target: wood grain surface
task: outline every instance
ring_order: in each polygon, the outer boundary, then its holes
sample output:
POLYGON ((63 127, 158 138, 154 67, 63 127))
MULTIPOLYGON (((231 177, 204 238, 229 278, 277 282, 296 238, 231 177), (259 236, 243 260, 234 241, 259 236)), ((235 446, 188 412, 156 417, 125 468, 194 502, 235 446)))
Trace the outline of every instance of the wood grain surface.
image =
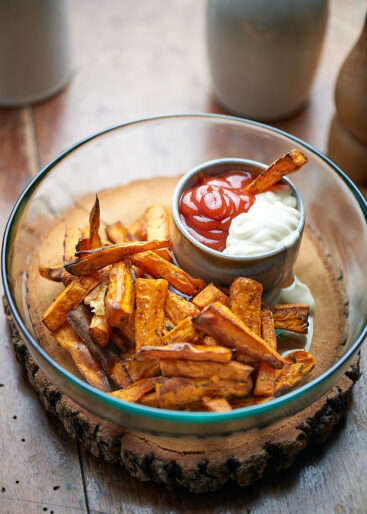
MULTIPOLYGON (((0 315, 0 443, 1 455, 0 478, 0 512, 9 513, 68 512, 139 513, 161 512, 282 513, 286 512, 349 513, 366 512, 367 436, 366 378, 364 373, 354 390, 354 404, 346 422, 326 445, 304 455, 292 470, 274 474, 244 491, 230 488, 213 495, 193 495, 180 490, 170 491, 156 485, 139 483, 120 468, 97 460, 68 438, 53 419, 45 414, 33 391, 23 378, 9 346, 5 318, 0 315)), ((66 147, 94 131, 128 120, 155 114, 181 112, 224 112, 212 99, 205 54, 204 0, 166 1, 73 0, 71 13, 74 43, 74 72, 71 82, 59 96, 30 108, 0 111, 0 231, 4 228, 12 207, 26 184, 40 167, 66 147)), ((330 18, 323 54, 307 108, 293 118, 275 125, 309 142, 322 151, 326 150, 329 126, 333 113, 333 86, 339 67, 360 32, 366 7, 365 0, 332 0, 330 4, 330 18)), ((362 371, 367 370, 367 356, 364 351, 361 362, 362 371)))

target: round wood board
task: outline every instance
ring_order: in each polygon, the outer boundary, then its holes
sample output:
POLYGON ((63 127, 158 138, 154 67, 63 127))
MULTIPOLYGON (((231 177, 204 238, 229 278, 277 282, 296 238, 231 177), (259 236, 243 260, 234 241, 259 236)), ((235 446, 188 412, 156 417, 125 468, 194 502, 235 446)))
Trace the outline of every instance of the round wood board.
MULTIPOLYGON (((300 413, 262 429, 220 438, 172 438, 155 436, 129 431, 98 418, 82 408, 53 386, 31 358, 17 331, 14 322, 8 312, 12 340, 17 356, 25 368, 29 380, 37 392, 47 411, 57 416, 69 433, 87 447, 95 456, 124 465, 131 474, 141 480, 150 480, 170 486, 184 486, 195 492, 213 491, 232 481, 244 487, 270 471, 287 468, 307 445, 322 442, 327 439, 340 419, 345 415, 352 398, 352 388, 359 375, 358 361, 325 396, 300 413)), ((311 380, 325 371, 337 358, 345 341, 347 327, 345 294, 330 257, 316 234, 308 226, 305 231, 295 269, 298 277, 309 286, 315 299, 315 310, 311 352, 316 357, 316 366, 307 379, 311 380)), ((41 316, 62 287, 39 276, 38 265, 52 265, 60 262, 64 232, 67 223, 83 227, 88 223, 88 214, 94 199, 92 195, 78 200, 76 206, 44 234, 44 221, 32 224, 33 235, 39 230, 41 237, 28 269, 27 301, 35 335, 46 351, 57 361, 74 374, 78 373, 69 355, 57 343, 41 322, 41 316)), ((100 193, 102 227, 118 220, 128 224, 142 214, 146 206, 159 200, 168 206, 177 178, 155 178, 145 181, 139 181, 100 193)), ((302 341, 298 340, 289 343, 299 347, 302 341)))

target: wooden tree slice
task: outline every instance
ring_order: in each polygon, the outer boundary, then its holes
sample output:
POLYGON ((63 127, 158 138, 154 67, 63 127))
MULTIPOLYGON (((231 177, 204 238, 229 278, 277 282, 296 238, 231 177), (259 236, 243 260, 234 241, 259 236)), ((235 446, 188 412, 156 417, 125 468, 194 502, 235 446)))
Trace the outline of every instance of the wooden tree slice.
POLYGON ((351 403, 353 386, 359 377, 359 359, 356 360, 346 373, 330 391, 312 405, 295 415, 263 429, 234 435, 223 438, 174 438, 154 436, 125 430, 99 418, 82 408, 53 386, 31 357, 19 333, 5 301, 5 310, 10 330, 10 336, 17 358, 24 368, 29 381, 38 394, 46 410, 58 418, 68 433, 86 447, 98 458, 102 458, 110 462, 119 462, 136 478, 143 481, 152 481, 169 486, 183 486, 196 493, 217 490, 229 482, 236 483, 240 486, 247 486, 271 471, 285 469, 292 465, 299 453, 309 445, 323 443, 331 434, 338 423, 345 415, 351 403))

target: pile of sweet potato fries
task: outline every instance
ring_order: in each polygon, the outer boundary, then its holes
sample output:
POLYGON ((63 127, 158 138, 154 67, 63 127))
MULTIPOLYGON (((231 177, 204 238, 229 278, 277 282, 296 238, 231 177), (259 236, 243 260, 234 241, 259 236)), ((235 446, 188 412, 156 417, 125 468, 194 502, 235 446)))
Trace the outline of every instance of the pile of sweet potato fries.
POLYGON ((99 203, 97 198, 91 212, 89 226, 83 230, 67 226, 64 244, 63 263, 55 267, 40 267, 41 275, 50 280, 63 282, 66 287, 44 313, 43 322, 55 336, 59 344, 70 353, 78 369, 88 383, 123 400, 166 409, 205 410, 219 412, 266 401, 297 385, 314 366, 314 358, 306 351, 295 351, 282 358, 277 351, 276 329, 285 329, 301 334, 307 333, 309 308, 304 304, 272 305, 262 303, 262 285, 248 278, 239 277, 233 282, 227 294, 213 284, 205 285, 201 279, 192 277, 172 262, 170 234, 170 214, 163 205, 154 205, 147 208, 143 217, 125 228, 120 221, 106 228, 107 241, 101 240, 99 203))
MULTIPOLYGON (((40 267, 40 274, 47 279, 64 283, 65 288, 44 313, 43 322, 64 349, 70 353, 79 371, 89 384, 122 400, 168 409, 203 410, 220 412, 264 402, 296 386, 314 368, 315 360, 308 352, 299 350, 291 352, 283 358, 277 351, 276 328, 306 334, 308 329, 309 306, 303 304, 271 305, 262 302, 262 285, 248 278, 238 277, 226 291, 191 276, 172 262, 169 212, 163 205, 154 205, 147 208, 143 216, 127 227, 118 222, 106 228, 106 241, 101 239, 99 202, 97 197, 86 228, 66 227, 63 263, 55 267, 40 267)), ((300 151, 294 150, 274 162, 247 187, 256 193, 273 184, 284 175, 298 170, 307 160, 300 151)))

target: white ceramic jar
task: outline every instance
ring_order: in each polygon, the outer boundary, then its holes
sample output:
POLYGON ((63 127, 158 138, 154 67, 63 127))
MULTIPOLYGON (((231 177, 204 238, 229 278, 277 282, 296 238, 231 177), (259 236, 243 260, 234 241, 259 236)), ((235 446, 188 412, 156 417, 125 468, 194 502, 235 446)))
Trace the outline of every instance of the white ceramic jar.
POLYGON ((67 0, 0 0, 0 105, 11 107, 35 102, 51 96, 60 90, 68 81, 71 71, 71 60, 70 37, 67 0))
POLYGON ((326 27, 328 11, 328 0, 207 0, 207 44, 210 70, 215 97, 228 110, 248 118, 269 121, 287 117, 299 110, 306 103, 319 58, 326 27))

